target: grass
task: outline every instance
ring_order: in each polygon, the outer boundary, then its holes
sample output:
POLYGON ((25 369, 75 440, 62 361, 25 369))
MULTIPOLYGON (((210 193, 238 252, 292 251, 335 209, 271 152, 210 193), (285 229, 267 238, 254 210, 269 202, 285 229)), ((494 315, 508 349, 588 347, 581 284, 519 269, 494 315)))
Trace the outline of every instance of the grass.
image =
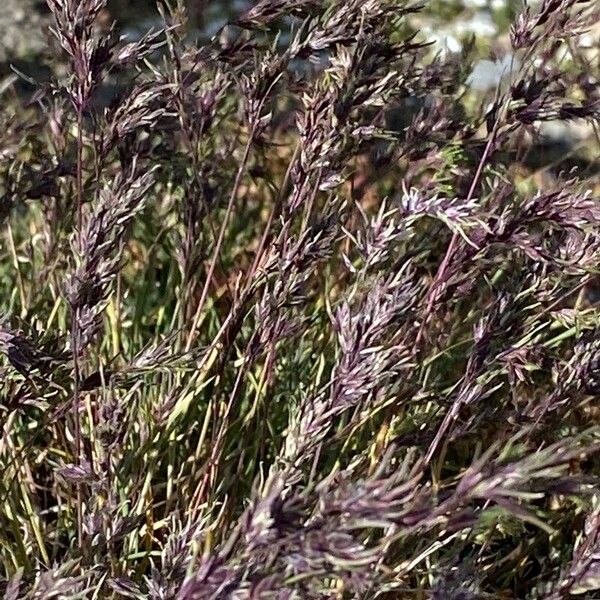
POLYGON ((503 40, 516 68, 496 91, 473 90, 466 81, 483 41, 457 52, 437 52, 418 28, 427 9, 402 0, 260 1, 201 47, 187 36, 183 2, 159 3, 165 28, 129 43, 104 25, 104 0, 47 0, 53 24, 46 57, 55 75, 29 98, 5 88, 0 143, 3 242, 0 254, 2 375, 0 397, 0 588, 5 599, 78 598, 222 599, 423 598, 445 599, 594 597, 598 586, 598 405, 600 362, 595 294, 600 251, 598 180, 592 148, 598 148, 598 48, 579 48, 575 42, 599 19, 594 2, 547 0, 518 14, 503 40), (540 123, 589 123, 589 147, 544 163, 540 123))

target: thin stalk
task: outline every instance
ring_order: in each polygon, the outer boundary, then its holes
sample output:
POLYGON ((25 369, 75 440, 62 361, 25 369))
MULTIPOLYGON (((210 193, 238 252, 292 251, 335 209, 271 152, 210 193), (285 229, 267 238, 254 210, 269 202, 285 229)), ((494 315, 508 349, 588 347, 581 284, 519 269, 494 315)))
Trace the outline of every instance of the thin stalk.
POLYGON ((251 267, 245 279, 245 289, 247 290, 258 267, 271 232, 271 227, 274 219, 277 213, 280 209, 283 198, 286 191, 293 167, 300 153, 300 144, 298 143, 295 148, 287 168, 275 203, 270 212, 262 234, 260 242, 251 267))
MULTIPOLYGON (((73 391, 72 406, 75 429, 75 459, 78 465, 81 461, 81 449, 82 445, 81 434, 81 426, 79 414, 79 383, 80 379, 79 348, 78 307, 72 307, 71 314, 71 346, 73 362, 73 391)), ((83 199, 83 110, 80 105, 77 112, 77 125, 78 129, 77 140, 76 190, 77 212, 77 234, 81 236, 83 217, 82 209, 83 199)), ((83 518, 81 485, 77 483, 77 532, 79 545, 83 548, 83 518)))
POLYGON ((17 276, 17 282, 21 305, 21 316, 23 317, 27 314, 26 301, 26 297, 24 288, 23 279, 19 263, 12 229, 10 221, 7 221, 7 228, 10 251, 17 276))
POLYGON ((215 268, 216 264, 219 259, 221 247, 223 243, 229 220, 233 210, 238 191, 249 155, 254 135, 254 127, 246 144, 240 166, 237 172, 236 177, 232 191, 230 195, 226 211, 212 256, 208 271, 207 271, 202 293, 196 309, 184 351, 189 352, 193 342, 194 334, 207 298, 208 292, 215 268))
MULTIPOLYGON (((418 347, 432 311, 436 292, 447 271, 450 261, 456 250, 461 237, 460 233, 456 231, 453 234, 442 261, 431 285, 429 289, 424 317, 421 323, 415 342, 415 347, 418 347)), ((465 201, 468 204, 472 199, 494 141, 496 137, 497 130, 501 119, 499 117, 495 124, 492 132, 488 139, 482 156, 480 160, 465 201)))
POLYGON ((261 99, 257 112, 258 116, 254 119, 242 157, 242 159, 236 175, 224 218, 220 228, 216 244, 211 258, 211 262, 205 280, 201 297, 197 306, 196 310, 188 336, 185 351, 189 351, 193 342, 194 334, 203 308, 207 298, 208 292, 217 262, 220 258, 220 253, 229 221, 231 215, 250 153, 264 104, 268 96, 280 77, 275 77, 265 94, 261 99))

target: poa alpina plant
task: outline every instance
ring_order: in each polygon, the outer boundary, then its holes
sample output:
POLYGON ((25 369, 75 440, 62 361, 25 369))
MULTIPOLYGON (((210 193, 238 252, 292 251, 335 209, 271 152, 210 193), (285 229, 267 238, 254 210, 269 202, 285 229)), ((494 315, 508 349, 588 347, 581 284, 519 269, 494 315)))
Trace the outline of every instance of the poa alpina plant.
MULTIPOLYGON (((489 95, 466 84, 478 50, 468 43, 460 53, 436 52, 417 25, 427 8, 404 0, 260 1, 203 45, 187 36, 184 3, 160 2, 164 27, 132 43, 101 23, 105 0, 49 0, 48 56, 54 75, 27 99, 5 91, 0 137, 3 243, 0 257, 2 381, 0 401, 0 572, 3 599, 66 598, 215 599, 434 598, 438 599, 595 597, 600 587, 599 430, 600 356, 596 280, 600 254, 600 206, 597 167, 560 161, 533 168, 530 159, 539 151, 540 126, 549 122, 588 123, 593 133, 600 117, 599 48, 582 50, 577 43, 600 19, 594 1, 547 0, 521 10, 507 36, 515 69, 489 95)), ((598 137, 587 142, 598 153, 598 137)))

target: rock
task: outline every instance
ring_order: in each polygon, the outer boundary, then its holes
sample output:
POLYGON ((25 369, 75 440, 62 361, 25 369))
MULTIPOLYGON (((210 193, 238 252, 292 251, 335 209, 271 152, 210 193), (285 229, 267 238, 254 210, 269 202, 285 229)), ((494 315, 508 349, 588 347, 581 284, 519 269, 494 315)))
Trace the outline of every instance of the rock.
POLYGON ((473 89, 480 91, 485 91, 496 88, 499 84, 507 79, 511 73, 519 69, 520 65, 520 61, 509 53, 496 61, 486 60, 480 60, 475 64, 467 82, 473 89))
POLYGON ((14 59, 23 59, 40 53, 45 47, 44 27, 48 24, 47 17, 43 16, 40 7, 42 3, 36 0, 1 0, 0 5, 0 62, 8 62, 14 59))

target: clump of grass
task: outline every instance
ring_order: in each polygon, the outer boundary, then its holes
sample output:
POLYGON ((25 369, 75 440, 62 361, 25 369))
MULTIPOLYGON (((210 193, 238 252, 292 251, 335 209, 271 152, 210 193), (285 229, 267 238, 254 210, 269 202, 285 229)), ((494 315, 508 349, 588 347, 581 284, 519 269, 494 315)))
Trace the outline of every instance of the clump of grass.
POLYGON ((461 54, 436 53, 414 25, 423 8, 405 0, 260 1, 202 47, 187 38, 183 2, 160 3, 165 28, 129 43, 97 22, 105 0, 47 0, 54 23, 48 52, 56 75, 29 99, 7 95, 0 140, 3 234, 0 344, 4 355, 0 409, 0 563, 4 599, 64 598, 238 599, 245 598, 562 598, 598 590, 598 380, 600 353, 594 292, 600 255, 600 206, 593 163, 573 170, 560 161, 531 172, 541 122, 599 121, 598 59, 575 43, 599 17, 593 2, 548 0, 519 14, 509 32, 515 68, 495 93, 475 92, 466 83, 475 51, 468 45, 461 54))

